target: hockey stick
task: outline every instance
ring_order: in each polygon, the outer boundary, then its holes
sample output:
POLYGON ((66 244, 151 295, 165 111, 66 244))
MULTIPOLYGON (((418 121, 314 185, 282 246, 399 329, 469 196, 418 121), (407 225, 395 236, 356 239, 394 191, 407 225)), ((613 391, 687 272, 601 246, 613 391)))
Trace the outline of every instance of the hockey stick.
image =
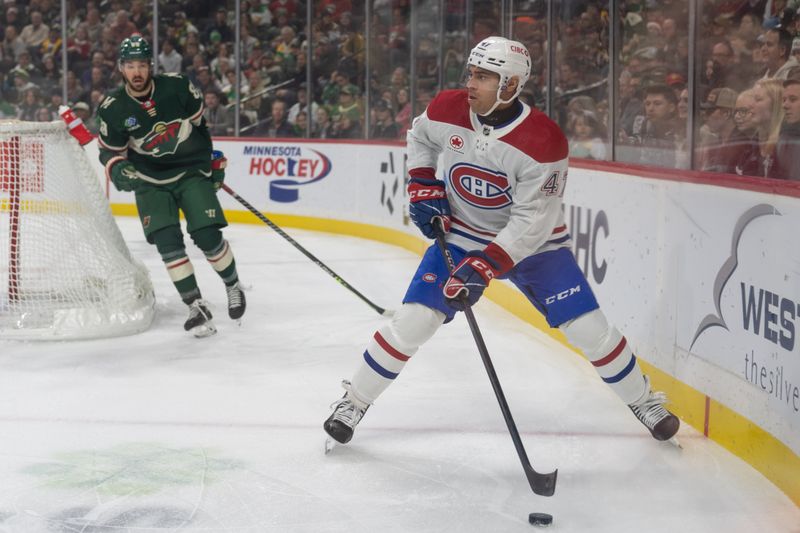
POLYGON ((223 183, 221 187, 223 189, 263 222, 277 233, 343 286, 357 296, 379 314, 383 316, 391 317, 395 311, 385 309, 375 304, 343 279, 286 233, 277 225, 243 198, 235 192, 227 185, 223 183))
MULTIPOLYGON (((474 339, 498 401, 505 421, 522 465, 531 488, 535 494, 543 496, 552 496, 555 491, 558 470, 548 473, 538 473, 531 465, 508 405, 483 338, 473 312, 468 303, 466 295, 462 295, 461 299, 464 305, 464 312, 474 339)), ((437 244, 447 263, 448 269, 451 274, 455 269, 455 264, 451 252, 446 246, 444 232, 441 226, 441 221, 437 220, 435 227, 437 244)))

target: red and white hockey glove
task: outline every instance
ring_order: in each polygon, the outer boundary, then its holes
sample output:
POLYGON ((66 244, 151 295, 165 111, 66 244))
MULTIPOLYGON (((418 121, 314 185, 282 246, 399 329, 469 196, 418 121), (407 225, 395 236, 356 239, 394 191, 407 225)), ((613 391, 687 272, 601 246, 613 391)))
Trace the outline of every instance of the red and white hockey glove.
POLYGON ((513 267, 513 261, 499 246, 492 243, 488 245, 486 249, 468 252, 447 280, 443 288, 443 292, 447 304, 455 309, 463 311, 466 303, 470 307, 478 301, 491 280, 505 273, 513 267))
POLYGON ((451 211, 445 188, 445 183, 441 180, 417 177, 412 177, 409 181, 407 190, 410 198, 409 215, 414 223, 426 237, 432 239, 436 237, 433 223, 435 218, 439 218, 442 222, 445 232, 449 232, 451 211))

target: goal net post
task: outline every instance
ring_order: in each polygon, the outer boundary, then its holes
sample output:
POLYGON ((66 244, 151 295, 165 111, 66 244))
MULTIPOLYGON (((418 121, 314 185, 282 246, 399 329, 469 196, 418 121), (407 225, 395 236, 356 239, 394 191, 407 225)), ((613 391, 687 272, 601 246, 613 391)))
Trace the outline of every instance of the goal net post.
POLYGON ((132 257, 114 219, 104 192, 86 153, 68 133, 63 121, 39 123, 2 120, 0 124, 0 338, 15 338, 32 340, 94 338, 127 335, 148 329, 154 315, 154 295, 151 282, 144 266, 132 257))

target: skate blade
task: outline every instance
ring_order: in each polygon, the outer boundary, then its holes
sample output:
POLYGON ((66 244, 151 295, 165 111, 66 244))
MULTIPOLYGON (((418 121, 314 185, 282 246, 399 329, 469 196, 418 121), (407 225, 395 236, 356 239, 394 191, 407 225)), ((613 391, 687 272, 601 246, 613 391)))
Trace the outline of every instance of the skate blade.
POLYGON ((673 436, 672 438, 667 441, 668 442, 679 449, 683 450, 683 448, 678 439, 677 436, 673 436))
POLYGON ((326 456, 330 454, 338 444, 333 438, 329 437, 327 437, 324 444, 324 453, 326 456))
POLYGON ((205 323, 197 326, 191 329, 190 332, 194 337, 199 338, 203 338, 211 336, 217 333, 217 329, 211 321, 208 321, 205 323))

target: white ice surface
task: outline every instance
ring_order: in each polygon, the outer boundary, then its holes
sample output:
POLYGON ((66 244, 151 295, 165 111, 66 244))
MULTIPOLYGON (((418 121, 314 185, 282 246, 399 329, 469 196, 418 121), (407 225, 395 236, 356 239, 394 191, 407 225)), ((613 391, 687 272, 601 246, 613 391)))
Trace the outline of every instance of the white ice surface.
MULTIPOLYGON (((156 322, 148 332, 130 337, 91 341, 51 343, 0 342, 0 532, 398 532, 529 532, 528 512, 548 512, 555 516, 550 532, 693 532, 800 532, 800 509, 752 468, 686 426, 679 432, 684 450, 655 442, 596 375, 589 364, 488 301, 479 303, 475 311, 533 466, 541 471, 560 469, 555 497, 536 497, 529 488, 465 321, 460 317, 437 333, 365 417, 352 443, 324 457, 322 424, 331 403, 341 395, 340 380, 351 376, 372 333, 384 320, 266 226, 236 226, 226 229, 247 291, 248 311, 240 328, 227 319, 222 284, 191 243, 188 247, 205 297, 212 303, 219 334, 207 339, 188 338, 181 328, 187 313, 170 283, 154 247, 146 245, 136 219, 118 219, 133 253, 150 268, 158 299, 156 322)), ((378 305, 397 307, 418 259, 404 250, 357 239, 290 230, 298 241, 378 305)))

